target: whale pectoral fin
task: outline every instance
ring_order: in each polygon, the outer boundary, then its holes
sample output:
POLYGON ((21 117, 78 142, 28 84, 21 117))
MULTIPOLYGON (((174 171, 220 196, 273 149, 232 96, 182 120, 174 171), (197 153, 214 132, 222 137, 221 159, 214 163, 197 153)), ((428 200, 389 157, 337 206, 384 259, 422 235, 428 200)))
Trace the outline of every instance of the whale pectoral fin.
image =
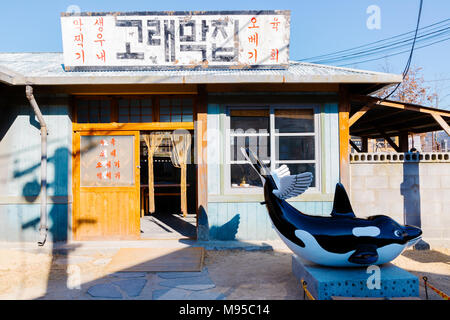
POLYGON ((349 257, 348 261, 353 263, 365 265, 375 263, 378 259, 378 255, 376 246, 372 245, 359 245, 354 253, 349 257))

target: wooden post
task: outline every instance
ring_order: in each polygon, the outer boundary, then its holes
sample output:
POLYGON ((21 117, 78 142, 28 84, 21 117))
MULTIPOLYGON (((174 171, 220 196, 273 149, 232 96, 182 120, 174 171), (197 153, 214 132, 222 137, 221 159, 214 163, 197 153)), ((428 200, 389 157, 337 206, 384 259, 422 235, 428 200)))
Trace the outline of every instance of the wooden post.
POLYGON ((399 150, 402 152, 407 152, 409 151, 409 147, 408 134, 406 131, 399 136, 399 150))
POLYGON ((367 153, 368 151, 368 137, 361 137, 362 143, 361 148, 361 152, 367 153))
POLYGON ((209 240, 209 232, 207 215, 208 195, 207 172, 207 95, 205 85, 198 85, 198 96, 196 110, 195 135, 196 157, 195 157, 197 169, 197 240, 209 240))
POLYGON ((339 90, 339 142, 340 146, 339 150, 340 154, 340 181, 344 186, 347 190, 347 192, 350 192, 349 185, 350 178, 349 161, 349 142, 350 138, 349 129, 349 121, 350 103, 348 89, 345 85, 340 85, 339 90))

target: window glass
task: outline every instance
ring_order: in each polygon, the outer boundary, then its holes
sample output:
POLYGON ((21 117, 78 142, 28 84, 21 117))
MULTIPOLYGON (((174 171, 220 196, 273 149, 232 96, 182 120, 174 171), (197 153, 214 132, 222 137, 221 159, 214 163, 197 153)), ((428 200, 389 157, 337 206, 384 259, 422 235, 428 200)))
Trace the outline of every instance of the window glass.
POLYGON ((270 138, 267 134, 267 136, 234 136, 230 137, 230 161, 244 161, 245 159, 241 151, 241 147, 248 148, 254 152, 258 156, 260 160, 270 160, 270 138))
POLYGON ((107 123, 111 121, 111 107, 110 100, 93 100, 81 99, 77 101, 77 119, 78 123, 107 123))
POLYGON ((315 140, 314 136, 277 136, 275 139, 276 142, 277 160, 315 160, 315 140))
POLYGON ((318 158, 316 160, 316 133, 314 108, 280 108, 254 109, 244 109, 230 108, 229 113, 230 130, 228 140, 229 147, 228 158, 230 165, 230 180, 232 189, 240 189, 252 187, 261 187, 261 181, 250 165, 245 163, 245 159, 241 152, 241 147, 250 148, 268 167, 271 162, 276 169, 284 163, 288 166, 292 175, 304 172, 313 172, 313 178, 312 187, 316 187, 318 158), (271 141, 276 142, 271 147, 271 141))
POLYGON ((275 129, 280 133, 297 133, 314 132, 314 113, 312 109, 279 109, 275 111, 275 129))
POLYGON ((128 122, 133 123, 152 122, 152 99, 120 99, 118 102, 118 119, 119 123, 126 123, 128 122))
POLYGON ((251 166, 250 164, 231 164, 231 186, 235 188, 239 187, 241 188, 258 187, 262 187, 262 182, 259 176, 256 172, 251 166))
POLYGON ((134 136, 81 136, 80 147, 80 176, 81 186, 87 187, 128 186, 134 185, 134 136))
POLYGON ((251 129, 258 131, 262 129, 268 131, 269 129, 269 110, 254 110, 256 109, 248 110, 237 110, 233 109, 230 113, 231 116, 230 121, 230 127, 231 131, 240 129, 245 131, 251 129))
POLYGON ((160 117, 159 122, 193 122, 193 103, 192 99, 188 98, 165 98, 160 100, 160 117))

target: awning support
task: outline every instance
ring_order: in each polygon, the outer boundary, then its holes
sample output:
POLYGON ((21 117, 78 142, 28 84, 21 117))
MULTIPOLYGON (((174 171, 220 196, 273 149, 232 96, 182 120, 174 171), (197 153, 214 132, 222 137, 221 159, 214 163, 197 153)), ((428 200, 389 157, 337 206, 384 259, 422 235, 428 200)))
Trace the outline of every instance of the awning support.
POLYGON ((450 136, 450 127, 444 119, 443 119, 441 115, 435 113, 431 113, 431 114, 436 121, 449 136, 450 136))

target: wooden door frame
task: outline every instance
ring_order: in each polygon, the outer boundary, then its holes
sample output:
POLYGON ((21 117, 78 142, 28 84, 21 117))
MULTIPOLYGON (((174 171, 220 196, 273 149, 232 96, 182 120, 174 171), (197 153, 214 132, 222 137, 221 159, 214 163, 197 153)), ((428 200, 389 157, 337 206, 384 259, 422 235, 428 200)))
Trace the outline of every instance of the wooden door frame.
POLYGON ((87 189, 87 191, 96 191, 109 190, 112 188, 118 189, 121 191, 127 191, 133 188, 137 198, 137 203, 135 215, 140 219, 140 170, 137 170, 137 166, 140 166, 140 132, 136 130, 132 131, 114 130, 103 131, 101 130, 87 130, 85 131, 73 131, 73 139, 72 146, 73 150, 72 157, 72 190, 73 194, 72 221, 72 236, 74 240, 80 240, 77 235, 77 223, 76 218, 79 217, 81 191, 80 178, 80 162, 81 136, 134 136, 134 176, 135 182, 134 186, 106 187, 82 187, 87 189))
MULTIPOLYGON (((139 123, 116 123, 117 117, 116 112, 112 111, 113 118, 111 123, 77 123, 77 108, 76 103, 77 99, 102 99, 120 96, 133 97, 147 97, 154 96, 154 94, 141 94, 137 95, 131 94, 104 95, 98 94, 81 95, 71 96, 72 122, 72 188, 73 200, 71 225, 72 239, 76 239, 76 230, 75 217, 78 215, 80 194, 80 165, 79 161, 80 143, 80 135, 101 135, 105 133, 121 135, 126 135, 126 132, 137 132, 138 136, 135 147, 136 159, 140 159, 140 131, 171 131, 179 129, 189 130, 194 132, 194 148, 202 155, 200 159, 205 158, 206 141, 207 103, 205 93, 199 95, 175 94, 178 97, 193 97, 193 112, 194 122, 161 122, 139 123), (202 123, 199 130, 194 121, 202 123)), ((196 182, 195 199, 197 206, 196 218, 197 240, 199 236, 198 231, 199 224, 198 221, 200 207, 205 211, 207 206, 207 192, 205 188, 207 185, 207 173, 206 159, 202 159, 200 166, 196 164, 196 182)), ((138 191, 138 207, 140 208, 140 186, 138 191)), ((167 96, 173 94, 166 94, 159 97, 167 96)), ((137 183, 140 185, 140 175, 137 183)), ((140 210, 138 210, 138 215, 140 218, 140 210)), ((198 154, 193 157, 198 158, 198 154)))

